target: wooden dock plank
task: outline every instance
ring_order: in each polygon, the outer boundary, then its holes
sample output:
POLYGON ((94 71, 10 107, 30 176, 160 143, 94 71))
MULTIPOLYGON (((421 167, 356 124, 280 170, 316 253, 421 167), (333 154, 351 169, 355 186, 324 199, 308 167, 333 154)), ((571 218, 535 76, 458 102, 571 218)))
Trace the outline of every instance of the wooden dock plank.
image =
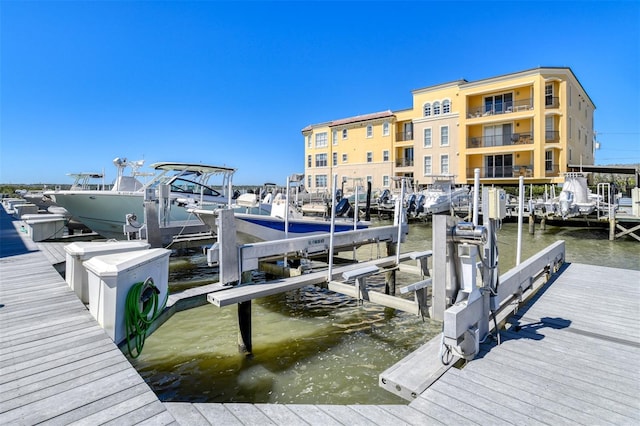
POLYGON ((259 409, 263 413, 274 423, 278 425, 286 425, 297 426, 307 425, 309 424, 293 412, 287 405, 281 404, 255 404, 255 407, 259 409))
POLYGON ((432 425, 438 425, 445 424, 407 405, 382 405, 377 407, 379 407, 388 412, 398 419, 413 425, 423 425, 427 424, 432 425))
POLYGON ((180 424, 194 426, 209 426, 211 424, 196 407, 194 404, 186 402, 165 402, 164 404, 167 409, 180 424))
MULTIPOLYGON (((396 425, 405 425, 409 426, 412 424, 379 406, 373 405, 362 405, 349 405, 350 408, 364 418, 365 418, 375 424, 382 425, 387 425, 391 424, 396 425)), ((424 416, 420 422, 424 424, 424 416)))
POLYGON ((568 419, 549 410, 538 403, 535 394, 532 399, 528 392, 523 392, 516 388, 506 386, 492 378, 484 376, 468 369, 451 369, 446 375, 441 378, 441 381, 458 385, 461 384, 483 399, 489 399, 502 406, 498 413, 504 412, 507 416, 514 412, 531 419, 529 422, 524 422, 524 424, 529 424, 537 422, 545 424, 558 425, 567 423, 568 419))
POLYGON ((372 422, 349 406, 343 405, 327 405, 323 404, 321 405, 317 405, 318 408, 333 418, 339 421, 340 423, 350 425, 356 425, 375 424, 375 422, 372 422))
POLYGON ((311 425, 332 426, 338 426, 344 424, 319 408, 318 406, 309 404, 292 404, 287 407, 292 410, 295 414, 302 418, 311 425))
POLYGON ((230 410, 226 408, 225 404, 217 404, 193 403, 194 407, 205 417, 210 424, 214 425, 218 424, 223 425, 235 426, 236 425, 240 426, 243 424, 230 410))

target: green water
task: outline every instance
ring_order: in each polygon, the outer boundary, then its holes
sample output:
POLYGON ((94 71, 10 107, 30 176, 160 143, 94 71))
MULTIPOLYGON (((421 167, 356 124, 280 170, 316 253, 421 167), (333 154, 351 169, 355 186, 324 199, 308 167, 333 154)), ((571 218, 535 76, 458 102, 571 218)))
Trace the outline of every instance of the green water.
MULTIPOLYGON (((253 348, 254 357, 248 360, 237 352, 237 312, 235 306, 220 308, 209 305, 176 314, 147 340, 142 356, 132 362, 162 401, 342 404, 378 404, 401 403, 406 402, 378 386, 378 375, 441 331, 441 325, 409 314, 370 304, 359 306, 352 299, 321 289, 309 287, 300 290, 256 300, 252 303, 253 348)), ((522 261, 558 240, 566 240, 566 262, 581 263, 640 270, 640 243, 632 239, 608 241, 608 230, 594 227, 576 228, 547 227, 545 231, 537 229, 534 235, 529 234, 524 223, 522 261)), ((170 284, 173 291, 218 280, 201 254, 172 260, 170 284)), ((508 223, 498 232, 500 271, 504 272, 515 265, 517 233, 516 223, 508 223)), ((407 242, 402 247, 402 251, 432 249, 431 224, 411 224, 407 242)), ((358 249, 358 259, 377 257, 378 249, 375 245, 358 249)), ((412 277, 398 273, 398 283, 409 283, 412 277)), ((385 285, 381 279, 372 283, 373 287, 385 285)))

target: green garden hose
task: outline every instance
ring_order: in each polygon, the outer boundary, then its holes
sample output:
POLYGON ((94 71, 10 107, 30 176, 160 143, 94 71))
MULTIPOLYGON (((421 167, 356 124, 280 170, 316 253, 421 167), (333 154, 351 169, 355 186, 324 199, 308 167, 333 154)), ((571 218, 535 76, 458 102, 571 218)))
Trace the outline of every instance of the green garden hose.
POLYGON ((161 307, 158 302, 160 291, 155 285, 152 278, 150 277, 143 282, 138 282, 131 287, 127 295, 125 309, 125 322, 128 352, 131 357, 136 358, 139 356, 143 348, 149 327, 162 311, 166 303, 166 297, 161 307), (136 341, 133 350, 132 349, 132 341, 136 341))

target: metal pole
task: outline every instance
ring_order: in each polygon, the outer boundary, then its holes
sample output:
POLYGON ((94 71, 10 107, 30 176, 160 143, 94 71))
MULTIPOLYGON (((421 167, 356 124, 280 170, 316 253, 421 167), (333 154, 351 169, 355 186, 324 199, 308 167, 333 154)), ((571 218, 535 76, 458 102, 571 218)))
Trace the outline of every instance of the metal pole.
POLYGON ((334 174, 333 177, 332 187, 331 202, 331 216, 330 233, 330 237, 328 267, 328 275, 327 280, 328 282, 332 280, 333 258, 334 237, 335 225, 336 196, 336 188, 337 174, 334 174))
POLYGON ((399 265, 400 261, 400 253, 401 237, 403 221, 404 216, 403 213, 403 205, 405 193, 405 181, 404 177, 401 181, 401 191, 399 200, 396 204, 396 221, 398 228, 397 240, 396 259, 396 265, 399 265))
POLYGON ((520 264, 521 259, 522 239, 523 212, 524 208, 524 196, 525 198, 524 189, 524 177, 520 175, 519 180, 519 190, 518 219, 517 244, 516 262, 516 266, 520 264))
MULTIPOLYGON (((358 199, 359 197, 358 185, 356 183, 355 187, 354 216, 353 227, 354 231, 357 230, 357 225, 359 213, 358 199)), ((355 261, 357 257, 356 254, 357 249, 354 245, 353 250, 353 260, 355 261)))
POLYGON ((289 217, 289 195, 290 181, 290 177, 287 177, 286 182, 285 203, 285 230, 284 228, 285 234, 285 239, 289 238, 288 237, 289 217))
POLYGON ((480 172, 480 168, 474 168, 474 179, 473 202, 473 217, 472 221, 474 226, 478 226, 478 221, 479 199, 479 192, 480 172))

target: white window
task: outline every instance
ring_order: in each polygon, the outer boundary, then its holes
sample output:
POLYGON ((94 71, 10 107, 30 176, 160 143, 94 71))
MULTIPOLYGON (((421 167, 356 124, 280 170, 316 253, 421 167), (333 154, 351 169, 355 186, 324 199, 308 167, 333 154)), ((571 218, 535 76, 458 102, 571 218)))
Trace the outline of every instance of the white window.
POLYGON ((551 84, 546 84, 545 87, 545 106, 553 106, 553 85, 551 84))
POLYGON ((430 116, 431 114, 431 104, 429 103, 425 103, 424 106, 424 116, 430 116))
POLYGON ((440 160, 440 169, 442 174, 448 174, 449 172, 449 156, 445 154, 446 155, 441 155, 440 160))
POLYGON ((367 163, 369 163, 373 162, 373 153, 371 152, 367 152, 366 155, 366 159, 367 163))
POLYGON ((337 130, 333 130, 332 135, 332 139, 333 145, 337 145, 338 143, 338 134, 337 130))
POLYGON ((346 163, 348 158, 348 154, 344 153, 342 155, 342 162, 345 163, 346 163))
POLYGON ((433 113, 434 115, 438 115, 441 113, 440 106, 440 102, 437 101, 433 103, 433 113))
POLYGON ((307 184, 308 188, 311 188, 312 186, 313 179, 312 175, 308 175, 307 184))
POLYGON ((372 138, 373 136, 373 127, 372 125, 368 125, 366 128, 366 137, 368 138, 372 138))
POLYGON ((423 163, 424 165, 424 175, 428 175, 432 174, 432 160, 431 156, 425 156, 424 159, 423 163))
POLYGON ((348 135, 348 131, 347 129, 343 129, 342 132, 342 139, 347 139, 348 135))
POLYGON ((312 144, 312 140, 311 135, 308 135, 307 138, 307 147, 310 148, 311 148, 312 144))
POLYGON ((545 171, 550 172, 554 171, 553 170, 553 151, 545 151, 545 171))
POLYGON ((424 147, 426 148, 430 148, 432 145, 432 129, 430 128, 425 128, 424 131, 424 147))
POLYGON ((505 93, 500 95, 490 96, 484 98, 485 105, 484 106, 484 114, 498 114, 511 111, 513 107, 513 93, 505 93))
POLYGON ((316 175, 315 179, 316 187, 317 188, 326 188, 327 186, 327 176, 325 175, 316 175))
POLYGON ((440 129, 440 146, 448 146, 449 144, 449 127, 447 126, 442 126, 440 129))
POLYGON ((321 153, 323 154, 316 154, 315 161, 316 164, 314 165, 317 167, 326 167, 327 165, 327 154, 325 153, 321 153))
POLYGON ((320 148, 327 147, 328 145, 327 136, 328 136, 326 132, 321 132, 323 133, 317 133, 316 135, 315 146, 316 148, 320 148))
POLYGON ((312 166, 312 155, 308 155, 307 162, 307 167, 311 168, 312 166))
POLYGON ((382 179, 383 185, 383 187, 388 187, 389 185, 389 177, 390 176, 386 175, 385 176, 384 175, 382 179))
POLYGON ((383 124, 383 128, 382 133, 383 131, 383 136, 388 136, 389 134, 389 122, 386 122, 386 120, 383 124))
POLYGON ((443 114, 447 114, 450 113, 451 109, 451 104, 450 100, 444 100, 442 106, 442 110, 443 114))
POLYGON ((337 166, 338 162, 338 153, 334 152, 332 155, 332 164, 333 166, 337 166))
POLYGON ((389 151, 387 150, 383 150, 383 161, 388 162, 389 160, 389 151))

